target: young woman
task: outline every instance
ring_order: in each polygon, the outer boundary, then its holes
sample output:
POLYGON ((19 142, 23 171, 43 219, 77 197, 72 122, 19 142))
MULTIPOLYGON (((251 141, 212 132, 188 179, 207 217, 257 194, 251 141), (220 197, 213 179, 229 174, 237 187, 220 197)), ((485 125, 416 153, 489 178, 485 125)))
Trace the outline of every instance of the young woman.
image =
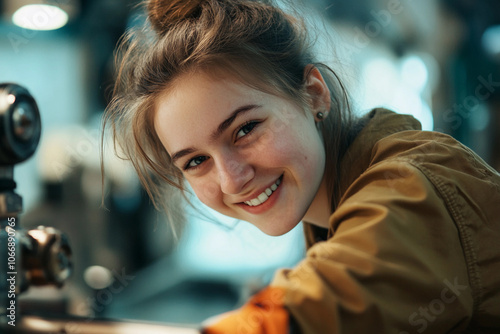
POLYGON ((187 183, 203 203, 223 214, 250 222, 269 235, 284 235, 303 220, 308 247, 307 257, 295 268, 279 271, 270 286, 255 296, 243 307, 205 325, 205 333, 446 333, 450 332, 499 333, 500 326, 500 176, 470 150, 444 134, 420 131, 420 124, 413 118, 377 108, 359 120, 352 117, 346 93, 334 72, 314 59, 302 22, 264 1, 238 0, 159 0, 147 2, 148 29, 129 33, 123 42, 114 99, 107 112, 106 120, 112 127, 115 140, 127 158, 131 160, 151 198, 158 204, 176 188, 184 192, 187 183))

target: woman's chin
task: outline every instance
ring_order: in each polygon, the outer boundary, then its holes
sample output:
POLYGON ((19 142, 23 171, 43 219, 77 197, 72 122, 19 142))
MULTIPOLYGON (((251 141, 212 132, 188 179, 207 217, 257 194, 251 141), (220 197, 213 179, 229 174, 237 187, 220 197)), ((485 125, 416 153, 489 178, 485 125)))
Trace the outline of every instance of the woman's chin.
POLYGON ((299 222, 295 222, 297 223, 286 223, 282 225, 276 224, 272 226, 262 226, 255 224, 254 225, 267 235, 277 237, 286 234, 296 227, 299 222))

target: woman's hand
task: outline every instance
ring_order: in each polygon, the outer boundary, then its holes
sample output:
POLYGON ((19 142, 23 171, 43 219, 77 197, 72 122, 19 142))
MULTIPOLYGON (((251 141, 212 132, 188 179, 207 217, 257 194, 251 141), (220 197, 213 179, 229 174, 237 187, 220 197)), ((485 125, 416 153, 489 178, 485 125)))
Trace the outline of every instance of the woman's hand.
POLYGON ((285 290, 275 287, 268 287, 254 296, 244 305, 240 309, 207 319, 203 324, 202 334, 282 334, 289 333, 289 316, 288 311, 283 307, 284 294, 285 290))

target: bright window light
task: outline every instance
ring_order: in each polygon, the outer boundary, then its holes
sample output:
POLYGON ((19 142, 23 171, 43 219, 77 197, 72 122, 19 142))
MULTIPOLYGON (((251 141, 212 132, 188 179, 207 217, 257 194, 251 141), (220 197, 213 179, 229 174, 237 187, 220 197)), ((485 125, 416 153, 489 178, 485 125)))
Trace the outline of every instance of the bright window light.
POLYGON ((404 82, 410 87, 414 88, 419 93, 423 92, 425 88, 428 83, 429 73, 427 68, 425 64, 421 58, 415 55, 411 55, 411 56, 404 58, 401 63, 401 77, 404 82))
POLYGON ((361 72, 365 86, 361 94, 364 98, 360 105, 362 110, 367 110, 377 106, 381 107, 385 107, 399 113, 408 114, 412 115, 421 122, 423 130, 433 130, 434 125, 432 112, 429 106, 422 97, 421 93, 428 81, 429 75, 427 68, 423 61, 418 56, 411 56, 403 60, 402 65, 398 65, 398 60, 390 61, 389 58, 374 57, 365 64, 361 72))
POLYGON ((54 30, 63 27, 68 21, 68 14, 60 8, 55 6, 43 4, 33 4, 31 5, 27 5, 20 8, 14 13, 12 19, 14 24, 23 28, 34 30, 54 30))
POLYGON ((496 55, 500 54, 500 25, 496 25, 496 26, 489 27, 484 33, 482 37, 482 42, 483 46, 488 53, 492 55, 496 55))

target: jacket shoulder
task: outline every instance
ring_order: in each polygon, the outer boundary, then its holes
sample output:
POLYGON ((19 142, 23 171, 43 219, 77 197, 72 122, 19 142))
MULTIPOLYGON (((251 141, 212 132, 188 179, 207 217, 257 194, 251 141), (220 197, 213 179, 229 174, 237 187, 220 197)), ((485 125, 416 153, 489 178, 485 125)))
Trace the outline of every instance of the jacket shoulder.
POLYGON ((376 170, 384 169, 383 165, 399 166, 391 171, 383 172, 383 177, 393 181, 399 178, 405 173, 420 173, 431 183, 433 189, 442 201, 442 205, 456 226, 466 263, 470 283, 474 298, 474 306, 478 323, 491 321, 500 317, 500 293, 492 293, 499 280, 485 273, 490 272, 500 272, 498 239, 500 241, 500 226, 498 218, 500 214, 500 175, 472 150, 448 135, 436 132, 414 131, 403 131, 379 140, 372 149, 371 165, 361 178, 369 177, 376 170), (496 305, 495 308, 485 308, 485 305, 496 305))

